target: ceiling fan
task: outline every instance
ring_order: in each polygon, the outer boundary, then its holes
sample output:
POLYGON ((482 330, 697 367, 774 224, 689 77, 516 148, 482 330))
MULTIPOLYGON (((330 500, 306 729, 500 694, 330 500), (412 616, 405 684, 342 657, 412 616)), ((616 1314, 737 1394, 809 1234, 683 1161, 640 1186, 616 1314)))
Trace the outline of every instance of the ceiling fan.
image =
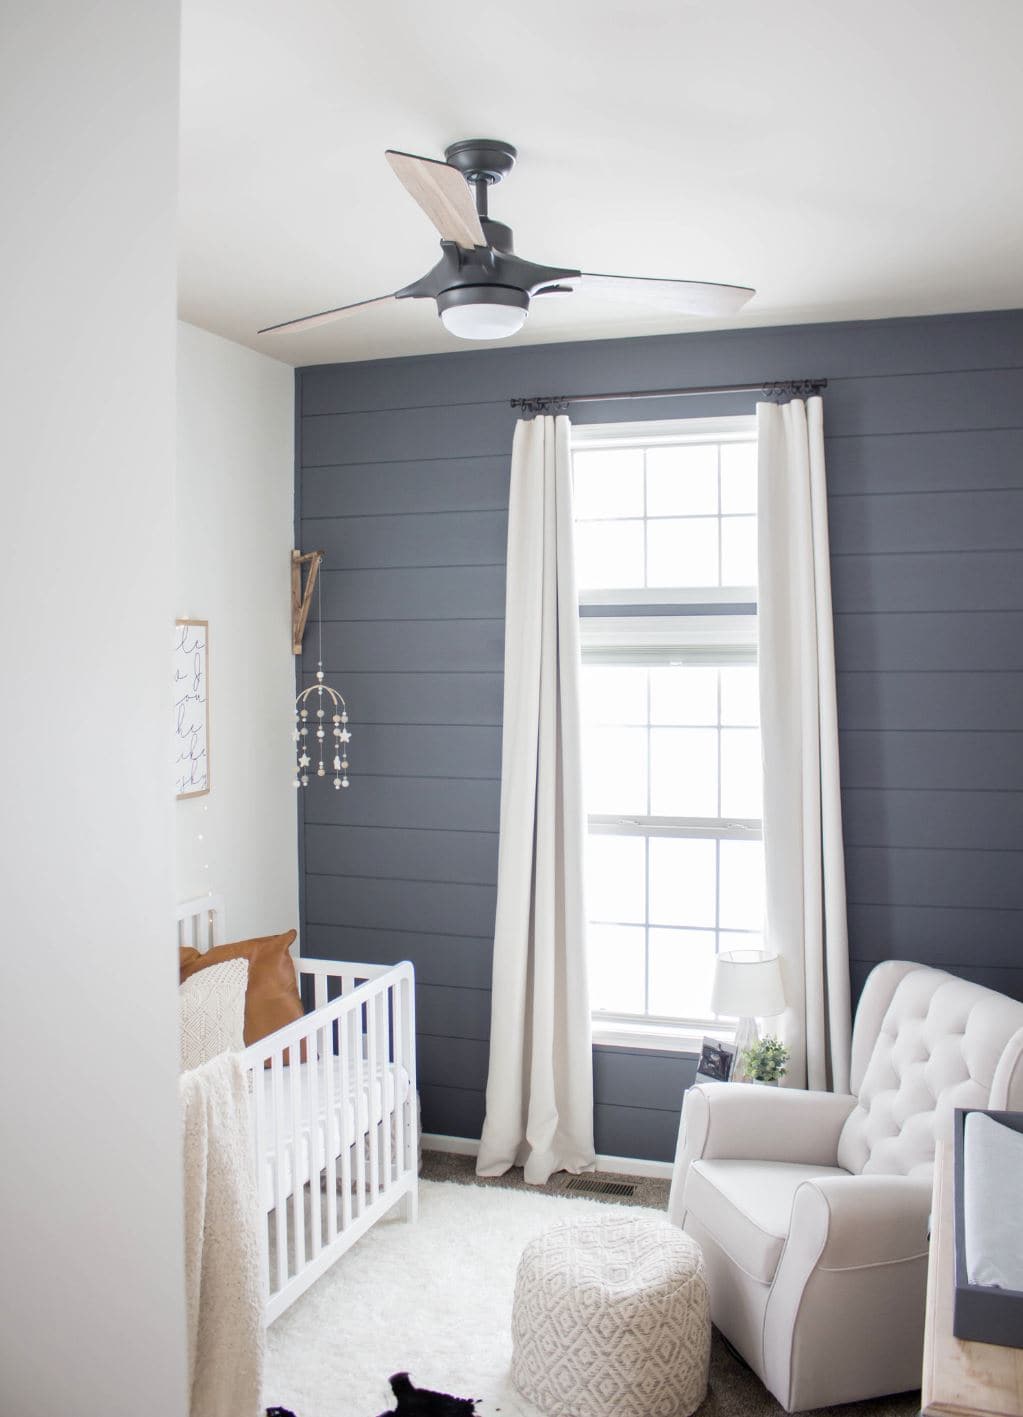
POLYGON ((611 299, 686 315, 728 316, 738 311, 755 293, 751 288, 703 282, 594 274, 525 261, 514 253, 511 228, 489 217, 487 192, 511 170, 518 152, 506 141, 470 138, 448 146, 443 162, 388 149, 385 155, 393 171, 441 234, 441 259, 426 275, 390 295, 364 300, 267 327, 258 333, 300 331, 407 298, 434 299, 443 324, 450 333, 462 339, 491 340, 511 336, 524 326, 532 298, 583 291, 611 299))

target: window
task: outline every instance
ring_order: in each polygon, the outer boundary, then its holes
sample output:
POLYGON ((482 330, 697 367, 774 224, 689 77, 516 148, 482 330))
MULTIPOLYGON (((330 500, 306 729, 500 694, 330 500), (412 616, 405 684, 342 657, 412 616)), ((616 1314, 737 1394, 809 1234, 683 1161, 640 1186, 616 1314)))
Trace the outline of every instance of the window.
POLYGON ((582 647, 583 752, 589 826, 587 846, 588 946, 595 1034, 599 1040, 686 1044, 706 1029, 722 1032, 709 1007, 715 957, 722 950, 760 947, 763 893, 760 744, 756 659, 756 444, 753 418, 582 428, 574 431, 573 465, 582 647))

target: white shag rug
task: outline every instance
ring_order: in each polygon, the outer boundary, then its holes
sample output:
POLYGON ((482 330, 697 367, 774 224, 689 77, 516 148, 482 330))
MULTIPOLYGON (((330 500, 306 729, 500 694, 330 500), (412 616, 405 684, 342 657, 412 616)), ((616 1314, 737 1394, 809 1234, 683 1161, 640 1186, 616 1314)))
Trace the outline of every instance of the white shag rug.
MULTIPOLYGON (((542 1417, 538 1409, 517 1395, 510 1380, 512 1302, 516 1269, 522 1249, 538 1232, 567 1219, 590 1217, 601 1202, 423 1180, 420 1184, 420 1218, 414 1226, 390 1217, 378 1223, 268 1329, 265 1404, 288 1407, 299 1417, 376 1417, 394 1405, 387 1379, 394 1372, 407 1371, 415 1385, 480 1400, 481 1417, 542 1417)), ((615 1207, 651 1218, 658 1212, 634 1207, 615 1207)))

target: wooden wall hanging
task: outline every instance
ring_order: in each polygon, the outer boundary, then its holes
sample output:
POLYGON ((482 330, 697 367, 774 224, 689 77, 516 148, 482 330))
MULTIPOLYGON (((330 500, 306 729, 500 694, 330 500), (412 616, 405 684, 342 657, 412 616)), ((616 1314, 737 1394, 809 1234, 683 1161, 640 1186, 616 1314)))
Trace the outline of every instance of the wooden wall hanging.
POLYGON ((292 584, 291 589, 293 640, 293 653, 298 656, 302 651, 302 642, 317 578, 325 553, 321 550, 303 554, 296 549, 292 551, 292 584), (308 566, 304 588, 302 584, 302 565, 308 566))

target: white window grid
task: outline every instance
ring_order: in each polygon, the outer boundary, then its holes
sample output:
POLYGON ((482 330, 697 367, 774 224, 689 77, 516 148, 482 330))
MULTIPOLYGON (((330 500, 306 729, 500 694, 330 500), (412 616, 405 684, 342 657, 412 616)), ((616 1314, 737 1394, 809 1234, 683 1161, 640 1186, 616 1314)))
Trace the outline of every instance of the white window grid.
MULTIPOLYGON (((641 524, 643 528, 643 585, 630 592, 632 603, 651 602, 683 605, 691 602, 698 588, 705 603, 726 599, 736 589, 722 579, 724 563, 724 528, 726 524, 755 520, 755 514, 748 512, 723 512, 721 449, 727 445, 756 443, 755 420, 746 416, 730 419, 696 419, 674 424, 655 425, 662 432, 647 434, 631 425, 601 426, 573 430, 573 451, 586 452, 612 449, 640 451, 643 455, 642 515, 576 516, 577 525, 641 524), (651 514, 648 509, 648 452, 672 446, 715 446, 716 452, 717 512, 703 513, 651 514), (649 526, 678 521, 716 523, 718 580, 708 587, 671 589, 649 586, 649 526)), ((602 592, 588 588, 581 598, 582 604, 621 603, 622 590, 602 592)))

